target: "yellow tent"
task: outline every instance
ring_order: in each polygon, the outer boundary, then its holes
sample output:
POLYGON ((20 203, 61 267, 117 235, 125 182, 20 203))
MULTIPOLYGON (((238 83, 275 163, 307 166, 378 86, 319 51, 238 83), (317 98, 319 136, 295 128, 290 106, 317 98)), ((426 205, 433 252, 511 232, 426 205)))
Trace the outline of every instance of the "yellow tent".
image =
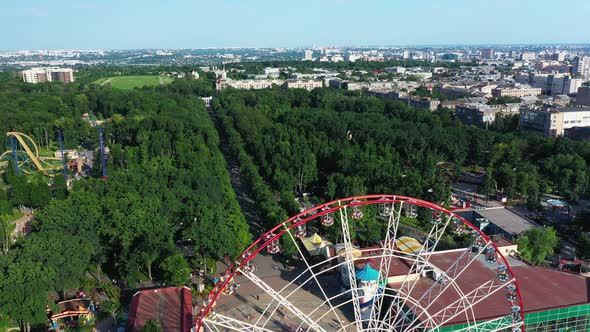
POLYGON ((314 256, 322 254, 321 253, 321 249, 327 246, 332 245, 332 243, 324 239, 316 233, 314 233, 314 234, 308 237, 300 239, 310 255, 314 256))
MULTIPOLYGON (((346 250, 344 246, 345 245, 340 244, 336 251, 337 256, 346 257, 346 250)), ((362 252, 360 249, 353 247, 352 248, 352 257, 354 258, 358 258, 362 256, 362 252)))
POLYGON ((396 245, 399 250, 405 253, 414 254, 418 254, 422 248, 422 244, 420 244, 420 242, 413 238, 405 236, 403 236, 395 240, 396 245))

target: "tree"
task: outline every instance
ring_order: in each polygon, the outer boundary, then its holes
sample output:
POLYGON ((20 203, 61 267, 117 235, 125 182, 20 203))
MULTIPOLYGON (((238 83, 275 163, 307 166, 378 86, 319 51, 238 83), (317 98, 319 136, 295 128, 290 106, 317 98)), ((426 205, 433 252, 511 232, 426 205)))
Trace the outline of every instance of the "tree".
POLYGON ((7 254, 10 247, 12 243, 12 233, 14 229, 14 225, 4 216, 0 214, 0 246, 1 252, 5 255, 7 254))
POLYGON ((163 274, 163 278, 168 285, 181 286, 185 285, 188 283, 191 270, 189 265, 187 261, 182 254, 175 254, 170 256, 169 256, 162 262, 160 266, 162 270, 163 274))
POLYGON ((67 194, 67 183, 64 177, 60 175, 56 175, 58 176, 54 177, 54 181, 55 197, 60 200, 62 200, 66 198, 67 194))
POLYGON ((106 313, 109 314, 113 321, 113 329, 116 330, 116 326, 118 317, 120 313, 121 305, 119 301, 114 298, 110 298, 105 301, 102 302, 101 306, 101 310, 106 313))
POLYGON ((160 325, 157 321, 153 320, 149 320, 144 326, 142 329, 142 332, 162 332, 162 329, 160 325))
POLYGON ((556 232, 552 227, 537 227, 528 230, 519 235, 517 240, 518 248, 521 256, 526 260, 536 265, 540 265, 544 263, 546 257, 553 254, 559 242, 556 232))
POLYGON ((579 238, 579 240, 577 248, 577 252, 580 257, 584 259, 586 259, 590 258, 590 238, 586 233, 582 233, 579 238))
POLYGON ((328 176, 327 189, 327 194, 331 201, 332 200, 333 200, 336 193, 337 186, 335 176, 335 174, 332 174, 328 176))
POLYGON ((4 214, 8 214, 12 212, 12 208, 8 199, 8 195, 7 195, 6 191, 0 189, 0 215, 4 214))
POLYGON ((29 188, 27 184, 27 180, 25 175, 18 175, 20 176, 15 176, 11 178, 11 200, 13 205, 18 206, 23 205, 28 205, 29 201, 29 188))
POLYGON ((47 317, 45 310, 48 300, 47 295, 56 277, 55 272, 49 267, 40 262, 26 259, 17 259, 16 261, 10 262, 6 269, 4 279, 0 270, 0 312, 18 321, 22 332, 28 324, 41 324, 47 322, 47 317))
POLYGON ((55 277, 51 286, 55 291, 63 291, 78 286, 80 280, 84 275, 91 260, 94 249, 94 244, 83 237, 55 231, 45 231, 31 234, 19 252, 21 259, 29 259, 36 262, 42 263, 47 269, 52 270, 55 277))
POLYGON ((587 232, 590 231, 590 209, 584 209, 577 214, 574 220, 574 224, 583 232, 587 232))

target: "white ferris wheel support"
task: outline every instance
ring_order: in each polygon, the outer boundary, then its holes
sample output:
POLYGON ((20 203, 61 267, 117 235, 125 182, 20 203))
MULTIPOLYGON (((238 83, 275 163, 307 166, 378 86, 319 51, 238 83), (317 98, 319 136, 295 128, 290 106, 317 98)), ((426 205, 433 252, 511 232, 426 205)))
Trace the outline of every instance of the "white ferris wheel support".
MULTIPOLYGON (((510 285, 514 287, 518 296, 515 300, 522 308, 522 301, 514 275, 508 267, 510 279, 491 278, 474 289, 463 289, 457 278, 468 273, 473 263, 489 248, 496 248, 492 241, 466 221, 449 211, 428 202, 403 196, 383 195, 368 195, 338 200, 315 207, 299 214, 278 225, 253 243, 227 270, 224 277, 214 287, 197 318, 197 331, 274 331, 268 324, 282 307, 300 321, 296 331, 426 331, 436 330, 462 315, 467 326, 459 331, 498 331, 511 328, 515 331, 521 331, 523 327, 522 319, 510 321, 508 316, 481 322, 477 321, 474 307, 510 285), (274 288, 254 272, 245 270, 246 264, 274 241, 278 243, 280 236, 287 236, 293 243, 304 266, 302 272, 296 273, 292 280, 278 290, 274 288), (326 215, 331 215, 338 212, 342 234, 343 253, 312 264, 306 257, 290 230, 326 215), (253 324, 242 319, 215 313, 212 308, 218 297, 238 272, 272 299, 261 312, 253 324), (477 251, 466 250, 446 269, 442 270, 430 262, 440 241, 453 220, 469 227, 484 241, 477 251), (402 213, 406 204, 433 210, 432 226, 417 253, 408 253, 396 247, 402 213), (370 204, 378 204, 385 212, 378 217, 387 225, 379 248, 359 249, 354 246, 350 227, 355 221, 354 209, 370 204), (363 260, 379 259, 378 290, 370 308, 361 309, 359 292, 364 292, 357 282, 355 262, 360 252, 363 260), (304 285, 317 286, 321 294, 320 303, 309 312, 303 310, 290 298, 304 290, 304 285), (411 265, 399 286, 390 287, 387 282, 394 259, 411 265), (347 279, 349 286, 336 294, 327 291, 319 280, 339 270, 338 278, 347 279), (436 281, 421 294, 414 294, 421 275, 434 269, 444 278, 444 282, 436 281), (438 302, 446 291, 458 294, 458 298, 434 313, 433 304, 438 302), (354 320, 348 323, 341 319, 342 310, 350 310, 354 313, 354 320), (326 325, 328 315, 334 315, 337 325, 326 325), (351 207, 353 213, 350 221, 348 211, 351 207), (383 307, 386 301, 391 301, 387 308, 383 307)), ((501 262, 508 266, 505 258, 498 252, 501 262)))

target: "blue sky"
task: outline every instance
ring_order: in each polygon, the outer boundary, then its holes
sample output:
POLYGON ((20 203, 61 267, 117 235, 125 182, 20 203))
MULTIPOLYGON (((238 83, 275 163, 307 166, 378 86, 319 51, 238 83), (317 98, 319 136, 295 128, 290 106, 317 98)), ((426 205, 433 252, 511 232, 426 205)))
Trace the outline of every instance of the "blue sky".
POLYGON ((0 0, 0 50, 78 48, 83 49, 177 48, 232 47, 289 47, 317 45, 328 46, 453 44, 590 43, 590 0, 551 1, 547 0, 274 0, 78 0, 0 0))

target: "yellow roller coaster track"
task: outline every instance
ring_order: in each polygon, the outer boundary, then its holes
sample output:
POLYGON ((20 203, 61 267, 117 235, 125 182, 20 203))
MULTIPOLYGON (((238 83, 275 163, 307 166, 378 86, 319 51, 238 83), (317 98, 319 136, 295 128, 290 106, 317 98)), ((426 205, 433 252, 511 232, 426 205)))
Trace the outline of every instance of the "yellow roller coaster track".
MULTIPOLYGON (((33 164, 34 164, 38 171, 42 172, 47 176, 49 170, 53 170, 60 169, 62 166, 51 165, 47 160, 61 160, 60 158, 44 157, 39 157, 39 149, 37 145, 33 139, 29 136, 25 134, 18 132, 7 132, 5 136, 16 138, 29 157, 33 164), (26 139, 33 146, 33 151, 29 146, 25 140, 26 139)), ((12 151, 7 151, 2 154, 3 157, 7 154, 12 153, 12 151)))

